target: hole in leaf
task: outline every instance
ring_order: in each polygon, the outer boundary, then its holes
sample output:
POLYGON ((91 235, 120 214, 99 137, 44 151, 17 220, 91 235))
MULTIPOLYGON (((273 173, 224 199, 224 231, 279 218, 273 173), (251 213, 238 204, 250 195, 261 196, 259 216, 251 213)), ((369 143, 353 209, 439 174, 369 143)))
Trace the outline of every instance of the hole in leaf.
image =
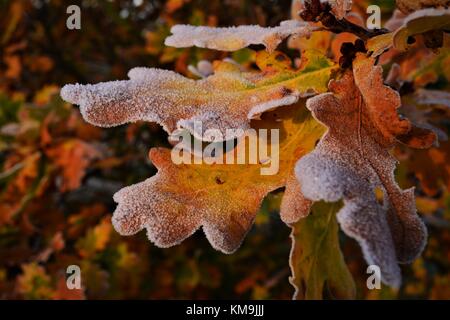
POLYGON ((225 183, 226 182, 219 177, 215 177, 215 182, 220 185, 225 183))

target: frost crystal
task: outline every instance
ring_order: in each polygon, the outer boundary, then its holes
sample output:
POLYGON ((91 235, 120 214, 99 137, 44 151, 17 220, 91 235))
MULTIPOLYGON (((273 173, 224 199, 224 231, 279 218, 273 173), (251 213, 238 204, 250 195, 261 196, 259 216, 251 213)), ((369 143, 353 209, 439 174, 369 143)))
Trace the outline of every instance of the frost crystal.
POLYGON ((165 45, 181 48, 194 46, 225 51, 235 51, 251 45, 263 44, 270 53, 279 45, 279 43, 290 35, 295 35, 301 37, 309 37, 313 29, 308 23, 294 20, 282 21, 278 27, 270 27, 266 28, 256 25, 247 25, 235 27, 221 28, 208 27, 204 26, 176 25, 171 28, 172 35, 165 39, 165 45))

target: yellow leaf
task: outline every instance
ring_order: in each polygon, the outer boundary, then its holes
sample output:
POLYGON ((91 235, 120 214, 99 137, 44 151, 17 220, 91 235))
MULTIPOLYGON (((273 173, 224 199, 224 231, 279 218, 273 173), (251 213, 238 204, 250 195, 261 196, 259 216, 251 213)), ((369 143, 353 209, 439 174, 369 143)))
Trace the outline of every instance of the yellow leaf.
MULTIPOLYGON (((125 188, 116 193, 114 198, 118 205, 113 217, 113 224, 116 230, 123 235, 131 235, 146 227, 150 241, 161 247, 168 247, 179 243, 201 227, 214 248, 226 253, 234 252, 238 248, 253 222, 262 200, 268 192, 286 186, 286 193, 282 201, 282 219, 287 222, 294 222, 309 212, 309 202, 305 200, 299 190, 298 182, 293 175, 293 166, 298 159, 313 149, 316 142, 323 133, 323 128, 313 119, 305 108, 303 99, 299 104, 284 107, 262 115, 262 120, 251 122, 254 129, 279 129, 280 140, 279 147, 279 171, 274 175, 261 175, 260 170, 269 164, 265 163, 250 164, 248 156, 244 164, 190 164, 177 164, 172 163, 170 150, 158 148, 150 150, 150 158, 159 171, 155 176, 142 182, 125 188)), ((270 145, 269 150, 276 150, 277 145, 270 145)), ((272 161, 275 154, 271 153, 272 161)))
POLYGON ((393 37, 393 43, 395 48, 403 51, 408 49, 408 38, 412 36, 430 31, 437 30, 450 31, 450 9, 439 9, 430 8, 416 11, 405 18, 403 26, 396 30, 393 37))
POLYGON ((355 286, 351 275, 346 265, 339 247, 338 226, 335 215, 339 208, 339 204, 328 204, 323 202, 315 203, 312 209, 312 214, 293 225, 291 234, 292 246, 290 257, 290 264, 292 275, 290 281, 296 290, 294 295, 294 299, 321 299, 325 298, 338 299, 351 299, 355 298, 355 286))
POLYGON ((111 222, 109 217, 104 217, 99 224, 92 229, 89 230, 84 238, 79 239, 76 245, 78 251, 82 257, 90 257, 97 252, 104 250, 110 239, 112 229, 111 222))
POLYGON ((54 293, 51 287, 51 279, 43 267, 34 262, 22 265, 22 274, 17 277, 18 291, 27 299, 50 299, 54 293))
POLYGON ((387 34, 382 34, 371 38, 368 40, 366 45, 367 47, 368 52, 372 52, 372 57, 376 57, 380 55, 387 50, 392 47, 393 37, 393 33, 385 33, 387 34))

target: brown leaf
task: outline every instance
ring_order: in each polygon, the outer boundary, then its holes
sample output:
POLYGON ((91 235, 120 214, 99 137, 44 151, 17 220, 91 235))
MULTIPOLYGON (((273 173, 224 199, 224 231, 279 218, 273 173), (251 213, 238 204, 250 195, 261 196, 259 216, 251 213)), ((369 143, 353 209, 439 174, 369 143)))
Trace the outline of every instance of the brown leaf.
POLYGON ((382 72, 381 67, 374 67, 374 58, 369 58, 365 59, 363 55, 359 54, 353 65, 354 71, 355 83, 361 92, 364 102, 367 107, 367 113, 372 123, 380 134, 376 137, 381 145, 391 145, 396 139, 414 148, 429 148, 436 140, 436 136, 432 131, 426 130, 424 131, 419 128, 414 127, 408 119, 401 119, 396 111, 401 105, 400 95, 395 91, 383 84, 382 72))
POLYGON ((180 48, 190 47, 194 46, 225 51, 235 51, 246 47, 253 44, 261 44, 265 46, 269 52, 273 52, 280 43, 286 38, 291 35, 295 35, 298 37, 308 37, 312 34, 313 27, 306 22, 294 20, 281 21, 280 26, 266 28, 256 25, 245 25, 236 27, 222 28, 218 28, 202 26, 180 25, 176 25, 171 28, 172 35, 165 39, 165 45, 180 48))
POLYGON ((393 44, 396 49, 404 51, 408 49, 408 41, 409 37, 424 33, 425 40, 425 44, 427 44, 427 39, 431 37, 432 38, 431 42, 436 40, 436 34, 431 32, 441 30, 439 34, 439 40, 436 47, 442 47, 443 37, 442 31, 446 32, 450 31, 450 9, 439 9, 430 8, 416 11, 405 18, 401 27, 394 32, 393 39, 393 44))
POLYGON ((53 146, 46 151, 48 157, 50 157, 62 172, 63 181, 59 189, 63 192, 76 189, 80 186, 82 178, 84 177, 86 168, 90 165, 92 161, 101 157, 102 157, 101 152, 91 145, 78 139, 70 139, 72 140, 67 140, 55 146, 53 146))
POLYGON ((416 213, 413 189, 401 190, 395 181, 393 174, 396 162, 389 152, 398 137, 410 132, 411 126, 409 122, 398 117, 396 109, 400 104, 399 95, 391 89, 383 85, 381 67, 374 67, 374 60, 359 54, 353 65, 354 73, 348 72, 340 80, 331 82, 329 86, 331 92, 308 99, 307 106, 313 113, 314 117, 328 127, 328 131, 313 152, 300 159, 296 167, 296 174, 301 184, 301 189, 305 197, 314 201, 322 200, 333 202, 344 199, 344 207, 338 212, 337 217, 343 231, 348 235, 356 239, 360 244, 368 264, 375 264, 381 267, 383 282, 398 288, 401 282, 400 270, 397 264, 411 262, 421 253, 426 241, 426 228, 416 213), (384 203, 380 204, 375 195, 375 189, 382 189, 384 196, 384 203))

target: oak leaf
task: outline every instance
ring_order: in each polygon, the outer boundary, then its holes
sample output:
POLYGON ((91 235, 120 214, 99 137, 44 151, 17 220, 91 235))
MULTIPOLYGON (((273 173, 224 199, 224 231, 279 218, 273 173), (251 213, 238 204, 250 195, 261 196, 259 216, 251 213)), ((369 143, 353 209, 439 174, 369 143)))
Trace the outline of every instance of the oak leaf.
MULTIPOLYGON (((393 39, 393 44, 396 49, 404 51, 408 49, 408 37, 428 32, 439 31, 443 31, 447 32, 450 31, 450 9, 439 9, 429 8, 416 11, 405 18, 402 26, 394 32, 393 39)), ((441 41, 443 41, 443 35, 441 35, 441 41)))
POLYGON ((444 48, 439 49, 439 52, 435 53, 426 48, 419 48, 416 50, 411 50, 407 52, 400 65, 400 75, 399 73, 400 80, 405 81, 413 82, 415 88, 423 87, 436 82, 441 78, 446 80, 450 80, 450 36, 444 36, 444 48))
POLYGON ((389 33, 383 34, 373 37, 368 40, 366 45, 367 47, 368 52, 372 52, 372 57, 376 57, 380 55, 392 47, 392 45, 393 33, 391 32, 389 33))
MULTIPOLYGON (((172 163, 170 149, 155 148, 150 151, 150 158, 159 171, 156 175, 140 183, 124 188, 113 196, 118 205, 112 220, 115 228, 121 235, 132 235, 146 227, 149 239, 159 247, 168 247, 179 243, 201 227, 214 248, 226 253, 232 253, 238 248, 252 224, 262 201, 266 194, 276 189, 286 186, 286 192, 281 205, 281 217, 286 222, 291 223, 308 214, 310 202, 305 200, 299 191, 299 185, 294 176, 293 168, 297 159, 313 149, 316 142, 323 133, 323 127, 314 120, 306 109, 303 99, 300 103, 263 114, 261 120, 251 122, 254 129, 279 129, 279 171, 274 175, 261 175, 260 170, 266 163, 250 164, 248 158, 244 164, 180 164, 172 163)), ((276 144, 268 149, 276 151, 276 144)), ((247 156, 249 151, 248 144, 246 148, 247 156)), ((276 154, 270 154, 272 160, 276 154)))
POLYGON ((61 91, 61 95, 66 101, 80 105, 81 112, 85 120, 95 125, 108 127, 141 120, 160 123, 169 134, 178 128, 186 128, 197 138, 202 139, 205 131, 209 129, 219 129, 228 140, 235 137, 229 130, 250 129, 250 119, 258 118, 261 113, 285 105, 293 104, 301 97, 308 96, 314 93, 326 91, 326 85, 335 66, 333 62, 317 53, 310 51, 303 53, 302 68, 297 70, 290 67, 290 61, 285 55, 278 53, 270 55, 262 51, 257 58, 257 64, 261 67, 261 72, 243 72, 233 63, 223 61, 216 63, 215 73, 205 79, 195 80, 189 79, 171 71, 157 69, 135 68, 129 72, 130 80, 101 83, 94 85, 65 85, 61 91), (193 125, 197 121, 201 121, 202 128, 198 129, 193 125))
POLYGON ((165 45, 180 48, 190 47, 194 46, 225 51, 236 51, 250 45, 263 44, 269 52, 273 52, 280 43, 286 38, 291 35, 295 35, 298 37, 309 37, 314 28, 305 22, 294 20, 287 20, 281 22, 279 26, 266 28, 256 25, 246 25, 235 27, 219 28, 204 26, 176 25, 171 28, 172 35, 165 39, 165 45))
POLYGON ((30 263, 22 265, 22 273, 16 278, 17 290, 24 298, 29 299, 50 299, 54 295, 54 291, 51 285, 51 279, 44 267, 40 266, 35 262, 30 263))
POLYGON ((359 53, 353 64, 353 74, 349 70, 339 81, 331 81, 329 86, 330 92, 308 99, 307 106, 316 119, 328 127, 328 131, 318 144, 314 151, 299 160, 295 171, 305 198, 315 201, 322 200, 333 202, 344 199, 344 207, 337 213, 337 218, 344 232, 359 241, 368 264, 380 265, 383 282, 397 288, 401 282, 401 274, 397 263, 408 263, 415 259, 422 251, 426 241, 426 228, 416 213, 413 189, 401 190, 395 181, 393 173, 397 161, 390 155, 389 150, 399 138, 415 147, 427 147, 436 139, 433 133, 427 132, 418 137, 412 134, 414 128, 408 120, 399 118, 396 111, 400 104, 400 98, 397 92, 383 85, 381 66, 374 66, 374 60, 359 53), (380 205, 375 194, 376 189, 383 191, 384 202, 380 205))
POLYGON ((290 280, 291 284, 295 287, 294 299, 322 299, 324 294, 329 298, 340 299, 354 299, 356 290, 352 277, 346 265, 339 246, 338 229, 338 225, 335 216, 338 208, 338 204, 330 204, 319 202, 314 205, 309 216, 292 225, 292 231, 291 235, 292 243, 292 247, 290 255, 290 265, 292 273, 290 280))

